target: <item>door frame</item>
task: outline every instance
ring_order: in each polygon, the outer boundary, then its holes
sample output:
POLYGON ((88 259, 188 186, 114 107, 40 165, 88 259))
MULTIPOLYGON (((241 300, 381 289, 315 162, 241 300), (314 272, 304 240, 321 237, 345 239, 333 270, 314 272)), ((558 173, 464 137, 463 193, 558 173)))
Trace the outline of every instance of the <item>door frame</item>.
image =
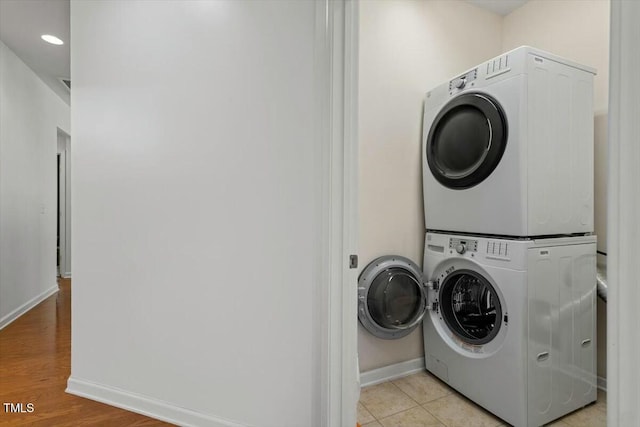
POLYGON ((640 266, 637 261, 640 254, 636 241, 640 234, 640 189, 637 185, 640 175, 637 163, 640 156, 640 148, 637 143, 640 138, 640 129, 637 125, 637 118, 640 113, 640 85, 637 80, 637 73, 640 62, 640 52, 637 48, 637 41, 640 37, 640 29, 637 24, 640 19, 640 4, 636 2, 615 0, 610 3, 610 57, 608 153, 607 269, 608 287, 607 312, 607 426, 628 426, 640 424, 640 411, 637 406, 640 401, 640 391, 637 386, 640 376, 637 366, 637 357, 640 347, 639 341, 628 337, 637 337, 640 326, 640 319, 637 315, 637 302, 640 297, 640 290, 637 285, 640 266))
POLYGON ((59 221, 60 232, 59 252, 60 250, 59 271, 60 278, 71 278, 71 255, 71 228, 70 224, 71 206, 71 194, 70 181, 71 177, 70 164, 70 137, 66 132, 57 127, 57 152, 60 156, 60 169, 58 172, 57 184, 60 197, 57 215, 57 221, 59 221))
POLYGON ((318 276, 320 283, 316 290, 317 302, 315 320, 317 339, 315 364, 320 380, 315 403, 314 414, 318 426, 355 426, 357 417, 356 408, 359 397, 359 372, 357 358, 357 269, 351 263, 350 255, 357 255, 358 211, 358 61, 358 0, 325 0, 316 3, 316 60, 318 73, 316 81, 317 111, 321 112, 315 137, 322 148, 321 166, 323 170, 322 201, 322 226, 323 258, 318 276))
MULTIPOLYGON (((640 88, 635 81, 633 65, 640 55, 635 47, 638 33, 636 22, 640 17, 640 6, 633 2, 611 1, 610 26, 609 162, 608 181, 608 271, 609 291, 607 317, 608 328, 607 359, 608 386, 607 423, 612 426, 629 425, 626 421, 637 421, 640 417, 635 404, 640 398, 636 384, 639 378, 634 363, 637 345, 621 339, 625 332, 637 332, 640 320, 635 314, 634 304, 639 294, 634 280, 625 280, 638 272, 637 258, 639 253, 635 240, 624 237, 630 232, 638 230, 639 221, 625 213, 640 212, 640 188, 636 185, 622 185, 622 179, 637 170, 636 160, 637 148, 632 142, 640 139, 640 133, 634 123, 630 112, 639 111, 640 88)), ((335 15, 343 20, 344 25, 332 42, 333 57, 344 48, 344 67, 332 68, 333 83, 327 85, 344 95, 343 102, 333 106, 331 116, 344 118, 344 125, 332 124, 331 129, 344 137, 341 142, 331 137, 331 150, 339 149, 343 153, 344 169, 332 164, 330 176, 338 178, 345 198, 333 193, 331 200, 337 203, 331 210, 331 214, 341 213, 338 223, 345 226, 342 242, 334 229, 330 235, 333 249, 329 251, 335 258, 331 264, 330 298, 323 300, 323 310, 332 305, 328 313, 329 326, 320 327, 322 332, 328 332, 330 348, 321 358, 321 425, 354 426, 358 394, 351 393, 353 380, 358 381, 357 359, 356 300, 354 273, 348 269, 346 254, 357 247, 357 106, 358 68, 358 0, 344 0, 337 2, 326 1, 318 3, 320 15, 325 12, 326 19, 319 22, 334 30, 335 15), (345 83, 346 87, 341 92, 335 78, 345 83)), ((322 37, 319 46, 327 46, 327 40, 322 37)), ((326 37, 330 31, 322 32, 326 37)))
POLYGON ((58 186, 58 205, 57 209, 58 233, 58 274, 61 278, 64 273, 66 265, 66 187, 65 183, 66 173, 66 162, 65 149, 57 154, 59 159, 58 178, 57 184, 58 186))

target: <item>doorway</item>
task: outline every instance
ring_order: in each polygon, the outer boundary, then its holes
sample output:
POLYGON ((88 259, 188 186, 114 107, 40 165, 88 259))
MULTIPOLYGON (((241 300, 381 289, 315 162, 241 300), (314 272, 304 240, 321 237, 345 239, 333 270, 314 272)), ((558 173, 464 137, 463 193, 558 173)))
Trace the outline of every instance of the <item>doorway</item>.
POLYGON ((60 201, 61 191, 61 183, 64 182, 61 178, 61 154, 57 153, 57 205, 56 238, 56 272, 58 277, 60 277, 60 271, 61 261, 60 250, 61 238, 60 240, 61 232, 61 219, 63 215, 61 211, 61 205, 60 201))
POLYGON ((71 278, 71 238, 70 233, 71 229, 70 222, 71 217, 70 166, 70 136, 62 130, 58 128, 57 133, 57 225, 57 252, 56 256, 57 268, 57 276, 64 278, 71 278))

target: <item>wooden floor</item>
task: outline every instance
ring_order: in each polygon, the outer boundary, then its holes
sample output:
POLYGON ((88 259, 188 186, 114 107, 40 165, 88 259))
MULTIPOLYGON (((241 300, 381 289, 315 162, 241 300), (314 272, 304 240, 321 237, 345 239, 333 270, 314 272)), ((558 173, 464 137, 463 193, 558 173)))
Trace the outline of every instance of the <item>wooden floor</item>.
POLYGON ((85 425, 108 426, 167 426, 171 425, 153 419, 65 393, 66 382, 70 374, 70 353, 71 281, 62 278, 59 282, 60 291, 0 331, 0 405, 0 426, 81 426, 85 425), (4 403, 32 403, 34 408, 33 413, 5 413, 4 403))

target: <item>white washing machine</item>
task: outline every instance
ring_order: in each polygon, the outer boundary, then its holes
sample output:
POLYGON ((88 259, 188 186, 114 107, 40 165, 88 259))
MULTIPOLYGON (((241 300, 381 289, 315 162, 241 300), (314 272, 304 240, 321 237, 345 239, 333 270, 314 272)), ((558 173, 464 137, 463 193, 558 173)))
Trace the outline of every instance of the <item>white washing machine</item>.
POLYGON ((524 46, 487 61, 426 93, 424 106, 422 160, 423 164, 423 185, 426 229, 508 236, 537 236, 593 232, 593 214, 593 78, 595 70, 534 48, 524 46))
POLYGON ((431 294, 428 298, 429 309, 424 319, 424 336, 426 368, 443 381, 484 408, 516 427, 540 426, 586 405, 596 400, 596 236, 537 239, 504 239, 432 233, 426 233, 424 271, 431 294))

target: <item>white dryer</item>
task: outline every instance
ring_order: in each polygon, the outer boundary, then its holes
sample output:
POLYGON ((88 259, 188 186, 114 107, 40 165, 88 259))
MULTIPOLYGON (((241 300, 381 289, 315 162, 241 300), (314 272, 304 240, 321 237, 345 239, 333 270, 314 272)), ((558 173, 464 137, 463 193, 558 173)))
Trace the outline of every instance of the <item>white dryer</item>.
POLYGON ((481 406, 516 427, 540 426, 586 405, 596 400, 596 237, 592 236, 530 240, 524 239, 502 239, 433 233, 426 233, 424 271, 431 294, 428 298, 429 309, 424 319, 424 337, 426 368, 443 381, 481 406))
POLYGON ((487 61, 428 92, 424 104, 422 159, 423 163, 423 185, 426 229, 509 236, 536 236, 593 232, 593 78, 595 70, 534 48, 524 46, 487 61))

